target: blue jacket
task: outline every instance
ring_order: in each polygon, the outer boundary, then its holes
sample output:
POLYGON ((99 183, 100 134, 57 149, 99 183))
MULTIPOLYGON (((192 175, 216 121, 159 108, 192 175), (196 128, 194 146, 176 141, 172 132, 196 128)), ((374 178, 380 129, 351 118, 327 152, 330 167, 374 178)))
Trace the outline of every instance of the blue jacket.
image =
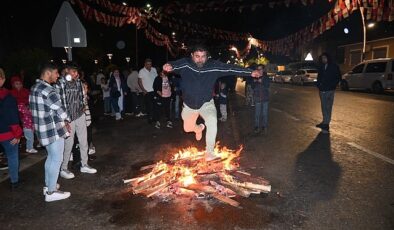
POLYGON ((265 102, 269 101, 269 94, 270 80, 266 73, 264 73, 262 77, 263 78, 255 79, 254 78, 254 82, 252 84, 254 100, 256 102, 265 102))
POLYGON ((318 70, 317 82, 317 86, 320 91, 330 91, 335 90, 338 84, 341 80, 341 74, 338 65, 337 65, 333 63, 328 63, 326 69, 324 65, 320 66, 318 70))
POLYGON ((214 85, 216 81, 219 77, 236 75, 239 76, 248 76, 252 74, 252 70, 237 66, 233 65, 226 64, 216 60, 208 59, 204 66, 200 68, 193 62, 191 58, 183 58, 169 63, 173 66, 173 71, 181 76, 182 80, 182 92, 184 103, 189 107, 193 109, 199 109, 204 103, 208 102, 212 99, 213 95, 213 91, 214 85))

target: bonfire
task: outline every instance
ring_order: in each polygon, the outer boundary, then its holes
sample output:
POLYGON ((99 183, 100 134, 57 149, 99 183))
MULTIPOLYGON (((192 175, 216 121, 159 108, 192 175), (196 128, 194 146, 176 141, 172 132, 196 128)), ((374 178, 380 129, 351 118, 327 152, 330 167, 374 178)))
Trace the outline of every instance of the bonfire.
POLYGON ((236 151, 221 147, 217 144, 214 151, 215 155, 219 157, 212 161, 206 162, 204 156, 204 151, 198 151, 197 148, 191 147, 182 150, 170 157, 168 161, 160 161, 155 164, 145 166, 140 169, 142 175, 131 179, 122 180, 126 183, 131 185, 130 188, 134 194, 141 194, 147 197, 156 197, 164 200, 175 195, 184 195, 193 196, 200 198, 212 197, 236 207, 240 205, 236 200, 232 199, 236 196, 248 197, 253 194, 267 193, 271 191, 271 187, 268 181, 260 177, 252 177, 250 173, 241 170, 238 161, 242 150, 242 146, 236 151))

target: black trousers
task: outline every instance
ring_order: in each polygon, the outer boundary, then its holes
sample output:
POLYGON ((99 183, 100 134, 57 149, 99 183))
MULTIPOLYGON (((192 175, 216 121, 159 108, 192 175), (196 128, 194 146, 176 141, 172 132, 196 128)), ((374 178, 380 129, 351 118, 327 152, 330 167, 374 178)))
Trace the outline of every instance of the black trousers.
POLYGON ((145 112, 147 113, 147 117, 150 121, 151 120, 153 119, 154 109, 153 105, 154 103, 154 92, 149 92, 144 96, 145 104, 145 112))
POLYGON ((171 101, 171 97, 163 98, 162 97, 155 100, 154 107, 154 115, 153 120, 155 121, 159 121, 161 116, 162 110, 164 110, 164 114, 166 118, 167 122, 171 120, 170 115, 171 101))

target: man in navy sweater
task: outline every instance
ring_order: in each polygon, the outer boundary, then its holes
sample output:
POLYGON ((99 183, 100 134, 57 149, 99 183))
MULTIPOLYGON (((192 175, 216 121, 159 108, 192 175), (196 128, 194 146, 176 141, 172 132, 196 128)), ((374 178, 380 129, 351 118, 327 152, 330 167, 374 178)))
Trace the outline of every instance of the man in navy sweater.
POLYGON ((214 153, 217 131, 217 113, 213 98, 213 88, 216 81, 219 77, 236 75, 239 76, 246 76, 259 77, 262 75, 257 71, 253 71, 249 69, 223 63, 219 61, 208 59, 208 50, 202 45, 196 45, 192 50, 190 58, 184 58, 168 63, 163 66, 163 70, 167 72, 174 72, 182 77, 183 110, 181 115, 184 122, 184 130, 187 132, 195 132, 196 140, 201 140, 202 136, 202 131, 207 127, 206 138, 206 153, 205 158, 208 161, 218 158, 214 153), (200 115, 204 120, 206 124, 196 124, 196 120, 200 115))
POLYGON ((321 101, 321 105, 323 120, 321 123, 316 125, 316 127, 321 128, 323 133, 329 133, 329 123, 330 125, 335 90, 338 84, 341 80, 341 75, 339 67, 332 60, 328 53, 323 53, 319 58, 319 66, 317 80, 317 86, 319 90, 319 93, 321 101))

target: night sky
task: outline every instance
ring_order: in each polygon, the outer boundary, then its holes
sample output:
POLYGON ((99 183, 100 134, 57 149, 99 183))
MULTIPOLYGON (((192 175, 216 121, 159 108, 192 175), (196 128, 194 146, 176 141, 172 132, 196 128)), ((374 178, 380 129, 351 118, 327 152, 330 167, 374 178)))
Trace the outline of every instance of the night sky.
MULTIPOLYGON (((263 40, 272 40, 281 38, 303 28, 323 15, 334 5, 325 0, 320 0, 311 5, 304 6, 300 3, 293 4, 288 8, 284 6, 271 8, 267 7, 259 8, 253 11, 218 13, 219 12, 194 13, 189 15, 179 14, 173 15, 181 19, 204 25, 236 32, 249 32, 256 38, 263 40)), ((55 18, 63 1, 59 0, 46 1, 42 0, 28 1, 15 1, 8 0, 1 1, 0 28, 0 66, 6 60, 8 55, 20 49, 39 48, 47 51, 53 60, 67 59, 63 48, 51 48, 51 40, 50 31, 55 18)), ((101 62, 107 62, 106 53, 114 53, 113 63, 125 65, 124 57, 128 56, 132 57, 132 66, 135 66, 135 25, 127 25, 122 28, 113 28, 94 22, 85 20, 77 6, 72 6, 87 30, 88 50, 84 48, 73 48, 76 58, 80 52, 92 53, 92 60, 97 59, 101 62), (124 41, 126 45, 124 49, 118 49, 116 43, 120 41, 124 41)), ((354 13, 348 18, 316 39, 325 41, 334 40, 339 44, 349 43, 361 41, 361 21, 359 13, 354 13), (342 32, 345 26, 350 29, 350 33, 346 35, 342 32)), ((138 68, 142 65, 143 59, 150 56, 158 65, 166 61, 166 50, 162 47, 157 47, 145 39, 144 34, 139 30, 138 37, 138 68)), ((368 38, 372 39, 393 34, 394 28, 392 23, 385 23, 381 22, 373 31, 368 31, 368 38)), ((226 49, 231 44, 241 45, 233 42, 202 39, 201 41, 209 44, 213 55, 226 49)), ((165 5, 172 1, 158 0, 154 1, 128 0, 129 6, 143 7, 149 2, 153 8, 165 5)), ((194 40, 194 38, 177 33, 178 39, 187 43, 194 40)), ((157 26, 161 32, 171 33, 170 29, 157 26)), ((261 1, 243 0, 248 3, 260 3, 261 1)), ((123 1, 111 1, 120 3, 123 1)), ((181 1, 185 2, 196 2, 194 1, 181 1)))

